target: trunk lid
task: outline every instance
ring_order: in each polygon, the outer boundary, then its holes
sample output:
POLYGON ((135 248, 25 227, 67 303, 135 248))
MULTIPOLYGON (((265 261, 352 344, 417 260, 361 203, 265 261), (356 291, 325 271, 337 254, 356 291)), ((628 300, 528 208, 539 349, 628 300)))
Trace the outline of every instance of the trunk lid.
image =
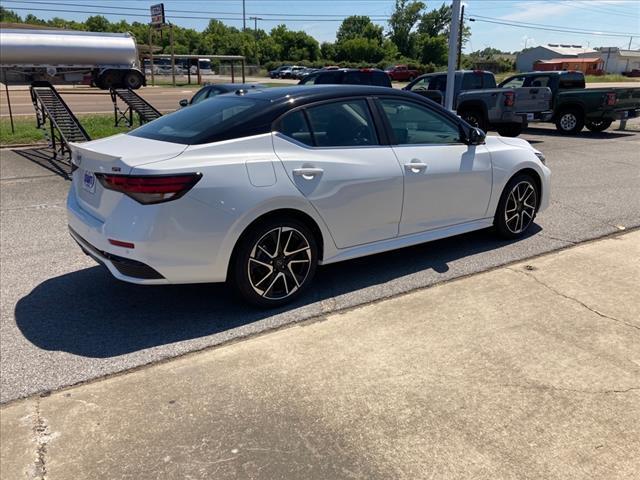
POLYGON ((165 160, 178 156, 186 149, 187 145, 159 141, 123 134, 80 144, 71 144, 72 162, 78 168, 73 172, 72 186, 79 204, 82 208, 93 216, 101 220, 107 218, 123 197, 122 193, 111 190, 104 189, 95 176, 96 173, 129 175, 133 168, 149 163, 165 160))

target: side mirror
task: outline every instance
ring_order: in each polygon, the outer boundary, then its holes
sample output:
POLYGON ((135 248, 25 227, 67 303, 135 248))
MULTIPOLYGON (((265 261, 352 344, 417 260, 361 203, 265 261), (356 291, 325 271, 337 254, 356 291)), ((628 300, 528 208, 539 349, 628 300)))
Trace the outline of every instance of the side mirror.
POLYGON ((470 128, 467 136, 468 144, 471 145, 480 145, 485 143, 486 133, 480 129, 476 127, 470 128))
POLYGON ((188 99, 182 99, 179 101, 179 105, 182 107, 186 107, 190 104, 189 103, 188 99))

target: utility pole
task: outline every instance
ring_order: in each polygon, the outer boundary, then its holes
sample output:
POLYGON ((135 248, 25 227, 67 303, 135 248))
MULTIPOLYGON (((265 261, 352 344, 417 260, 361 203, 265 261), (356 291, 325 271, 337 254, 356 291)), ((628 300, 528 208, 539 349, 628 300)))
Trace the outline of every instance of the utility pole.
POLYGON ((261 17, 254 16, 250 16, 249 18, 250 20, 254 20, 254 33, 256 36, 257 38, 257 21, 259 20, 263 20, 263 18, 261 17))
POLYGON ((461 8, 460 20, 458 40, 457 59, 457 69, 460 70, 461 66, 462 45, 463 41, 464 19, 464 11, 465 7, 463 4, 461 8))
POLYGON ((454 90, 455 84, 455 75, 457 47, 457 43, 459 26, 461 2, 460 0, 453 0, 452 5, 452 14, 449 35, 449 46, 448 63, 446 87, 445 98, 445 106, 448 110, 453 111, 454 90))
POLYGON ((245 0, 242 0, 243 14, 243 31, 247 30, 246 29, 246 13, 245 4, 245 0))

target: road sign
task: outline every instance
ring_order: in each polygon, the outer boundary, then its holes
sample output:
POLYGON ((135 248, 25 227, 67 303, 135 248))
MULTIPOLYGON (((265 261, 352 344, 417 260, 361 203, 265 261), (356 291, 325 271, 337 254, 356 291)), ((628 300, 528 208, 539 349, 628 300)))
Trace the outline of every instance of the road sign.
POLYGON ((154 5, 150 6, 151 20, 151 25, 160 27, 165 24, 165 17, 164 4, 163 3, 154 5))

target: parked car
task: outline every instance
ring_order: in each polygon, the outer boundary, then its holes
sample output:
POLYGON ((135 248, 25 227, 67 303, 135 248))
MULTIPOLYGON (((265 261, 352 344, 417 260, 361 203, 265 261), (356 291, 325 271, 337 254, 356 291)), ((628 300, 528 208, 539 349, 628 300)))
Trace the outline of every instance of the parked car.
POLYGON ((225 84, 209 84, 204 86, 193 95, 191 99, 181 99, 178 104, 182 107, 186 107, 195 104, 212 97, 226 93, 240 91, 246 91, 252 89, 258 89, 265 88, 264 85, 257 83, 247 83, 243 84, 235 83, 229 83, 225 84))
POLYGON ((291 78, 297 79, 299 80, 303 78, 304 78, 312 73, 314 73, 319 70, 318 69, 310 68, 303 68, 303 69, 292 72, 292 74, 291 78))
POLYGON ((537 120, 554 122, 558 131, 564 134, 577 134, 586 126, 590 131, 599 132, 606 130, 613 121, 640 116, 640 87, 610 88, 586 88, 584 73, 575 71, 544 72, 530 72, 516 75, 509 77, 500 83, 501 87, 507 88, 526 87, 548 87, 552 93, 552 114, 546 118, 537 120))
POLYGON ((549 204, 549 173, 542 154, 524 140, 489 136, 429 100, 406 91, 372 86, 335 85, 327 86, 273 88, 226 95, 165 115, 128 133, 71 146, 74 169, 67 205, 70 233, 84 251, 106 267, 118 279, 143 285, 229 281, 247 302, 272 308, 292 300, 309 287, 317 267, 493 226, 501 237, 513 239, 526 235, 537 213, 549 204))
POLYGON ((306 67, 298 66, 293 66, 286 69, 283 69, 280 74, 280 78, 286 79, 289 78, 294 78, 294 75, 296 75, 298 71, 302 70, 306 67))
POLYGON ((274 78, 280 78, 280 76, 283 70, 292 68, 291 67, 291 65, 282 65, 273 70, 269 71, 269 77, 273 79, 274 78))
MULTIPOLYGON (((462 70, 455 72, 454 99, 454 107, 459 115, 469 123, 484 130, 494 129, 504 136, 514 137, 519 135, 530 119, 551 117, 552 113, 550 109, 551 99, 551 91, 547 88, 496 88, 495 76, 491 72, 479 70, 462 70)), ((440 104, 444 104, 447 81, 447 72, 439 72, 420 76, 404 88, 405 89, 424 96, 440 104)))
POLYGON ((412 81, 420 75, 418 71, 414 69, 410 69, 407 65, 394 65, 396 66, 391 66, 385 69, 385 71, 390 78, 394 81, 401 81, 405 82, 408 81, 412 81))
POLYGON ((389 77, 383 71, 376 69, 346 69, 326 70, 321 70, 306 76, 299 83, 300 85, 341 84, 372 85, 388 87, 392 86, 389 77))

